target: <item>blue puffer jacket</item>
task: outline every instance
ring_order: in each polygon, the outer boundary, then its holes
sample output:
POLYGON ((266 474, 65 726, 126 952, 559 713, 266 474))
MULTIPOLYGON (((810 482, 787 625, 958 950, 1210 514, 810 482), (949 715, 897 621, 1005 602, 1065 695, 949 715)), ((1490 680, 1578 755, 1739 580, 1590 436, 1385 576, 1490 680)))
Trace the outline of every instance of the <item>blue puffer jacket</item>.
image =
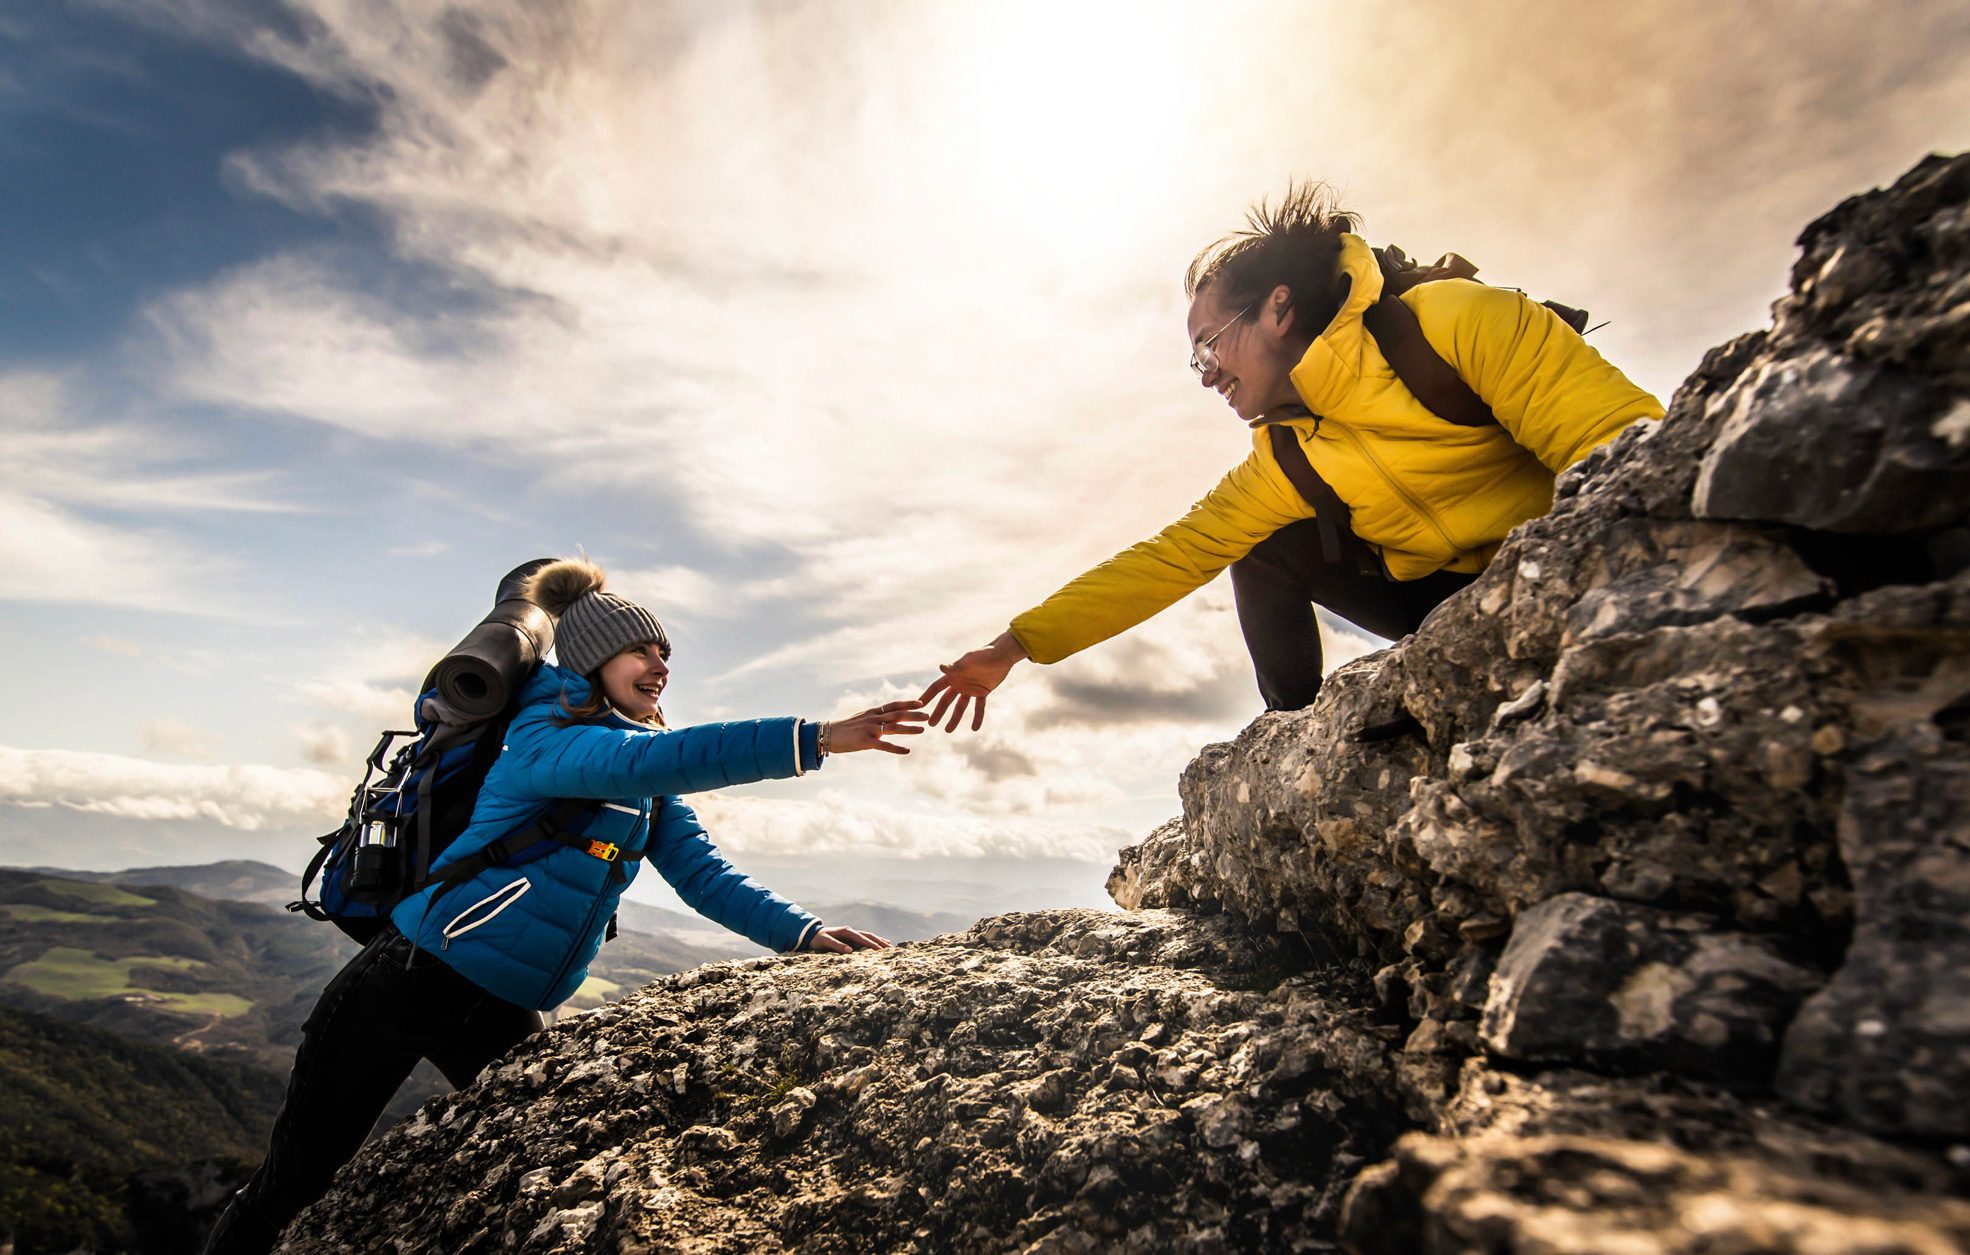
MULTIPOLYGON (((817 767, 816 726, 791 717, 660 730, 617 717, 562 727, 553 722, 564 697, 576 705, 588 697, 588 681, 563 668, 544 664, 528 684, 500 755, 489 771, 468 826, 433 865, 435 872, 505 836, 526 832, 559 799, 595 799, 602 804, 580 835, 617 845, 625 855, 641 852, 687 904, 720 924, 776 951, 800 947, 820 921, 736 871, 719 853, 679 794, 802 774, 817 767)), ((566 1000, 581 985, 617 903, 639 864, 627 858, 612 863, 565 845, 541 842, 449 888, 438 882, 401 901, 391 917, 406 937, 489 992, 522 1006, 547 1010, 566 1000)))

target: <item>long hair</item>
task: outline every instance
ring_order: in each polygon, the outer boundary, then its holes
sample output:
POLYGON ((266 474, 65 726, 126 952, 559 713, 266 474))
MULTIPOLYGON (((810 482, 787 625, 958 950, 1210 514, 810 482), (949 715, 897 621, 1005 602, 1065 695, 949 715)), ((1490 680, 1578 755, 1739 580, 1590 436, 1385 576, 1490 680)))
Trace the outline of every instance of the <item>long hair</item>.
POLYGON ((1276 208, 1264 199, 1248 210, 1245 228, 1225 236, 1200 251, 1186 271, 1185 294, 1193 298, 1207 289, 1217 289, 1219 307, 1228 310, 1256 303, 1281 284, 1289 288, 1298 331, 1317 335, 1338 311, 1344 292, 1334 276, 1344 234, 1359 231, 1360 217, 1340 206, 1332 188, 1321 182, 1291 182, 1276 208))

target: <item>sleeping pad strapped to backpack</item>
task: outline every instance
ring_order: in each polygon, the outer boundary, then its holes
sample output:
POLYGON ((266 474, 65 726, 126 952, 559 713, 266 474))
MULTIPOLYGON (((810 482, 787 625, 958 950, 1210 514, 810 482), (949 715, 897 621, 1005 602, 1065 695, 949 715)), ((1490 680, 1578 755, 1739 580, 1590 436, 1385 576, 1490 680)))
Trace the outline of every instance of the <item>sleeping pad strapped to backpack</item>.
MULTIPOLYGON (((383 930, 396 903, 430 883, 432 863, 468 825, 487 774, 500 752, 522 690, 553 643, 554 619, 522 594, 527 577, 552 559, 538 559, 510 572, 500 583, 494 610, 432 669, 415 704, 415 729, 385 731, 369 758, 342 826, 320 838, 321 847, 302 877, 302 896, 287 909, 330 921, 358 942, 367 943, 383 930), (318 898, 308 896, 319 877, 318 898)), ((501 844, 508 862, 523 862, 565 842, 561 830, 597 806, 589 801, 563 801, 551 808, 534 830, 501 844)), ((438 878, 456 883, 483 870, 494 859, 474 857, 449 864, 438 878)))

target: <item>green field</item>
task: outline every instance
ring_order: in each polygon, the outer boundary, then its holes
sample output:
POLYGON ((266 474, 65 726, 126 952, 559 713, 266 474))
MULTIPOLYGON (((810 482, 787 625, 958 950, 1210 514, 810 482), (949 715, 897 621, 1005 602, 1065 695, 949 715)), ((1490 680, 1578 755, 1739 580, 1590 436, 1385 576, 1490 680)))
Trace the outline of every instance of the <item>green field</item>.
POLYGON ((185 1013, 232 1017, 252 1009, 252 1001, 229 993, 192 993, 153 991, 132 983, 132 970, 145 967, 192 971, 207 966, 203 961, 179 956, 137 956, 108 960, 90 951, 69 947, 52 947, 38 959, 15 966, 1 979, 18 983, 38 993, 68 1000, 96 999, 138 994, 185 1013))
POLYGON ((14 903, 0 904, 0 912, 4 912, 8 918, 27 923, 121 923, 121 917, 64 911, 32 904, 14 903))
POLYGON ((106 883, 48 879, 37 881, 35 887, 96 905, 112 907, 146 907, 156 905, 156 900, 131 893, 106 883))
POLYGON ((587 977, 569 999, 569 1004, 579 1004, 580 1009, 587 1009, 593 1006, 597 1006, 618 996, 623 986, 617 982, 590 975, 587 977))

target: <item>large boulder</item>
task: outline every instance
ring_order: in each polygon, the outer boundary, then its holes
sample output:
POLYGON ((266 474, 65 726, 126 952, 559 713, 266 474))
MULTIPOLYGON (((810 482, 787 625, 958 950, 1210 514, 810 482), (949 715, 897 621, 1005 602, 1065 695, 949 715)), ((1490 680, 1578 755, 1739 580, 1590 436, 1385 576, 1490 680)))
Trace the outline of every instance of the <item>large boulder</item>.
POLYGON ((1891 189, 1851 199, 1811 226, 1773 327, 1715 350, 1675 397, 1662 424, 1637 424, 1560 478, 1554 510, 1514 531, 1489 569, 1399 644, 1336 672, 1310 710, 1262 717, 1230 744, 1208 747, 1183 775, 1183 818, 1131 853, 1111 888, 1124 904, 1200 904, 1376 961, 1380 993, 1418 1026, 1412 1040, 1441 1053, 1672 1070, 1778 1084, 1795 1100, 1881 1133, 1970 1138, 1970 830, 1964 827, 1970 700, 1970 157, 1927 159, 1891 189))

